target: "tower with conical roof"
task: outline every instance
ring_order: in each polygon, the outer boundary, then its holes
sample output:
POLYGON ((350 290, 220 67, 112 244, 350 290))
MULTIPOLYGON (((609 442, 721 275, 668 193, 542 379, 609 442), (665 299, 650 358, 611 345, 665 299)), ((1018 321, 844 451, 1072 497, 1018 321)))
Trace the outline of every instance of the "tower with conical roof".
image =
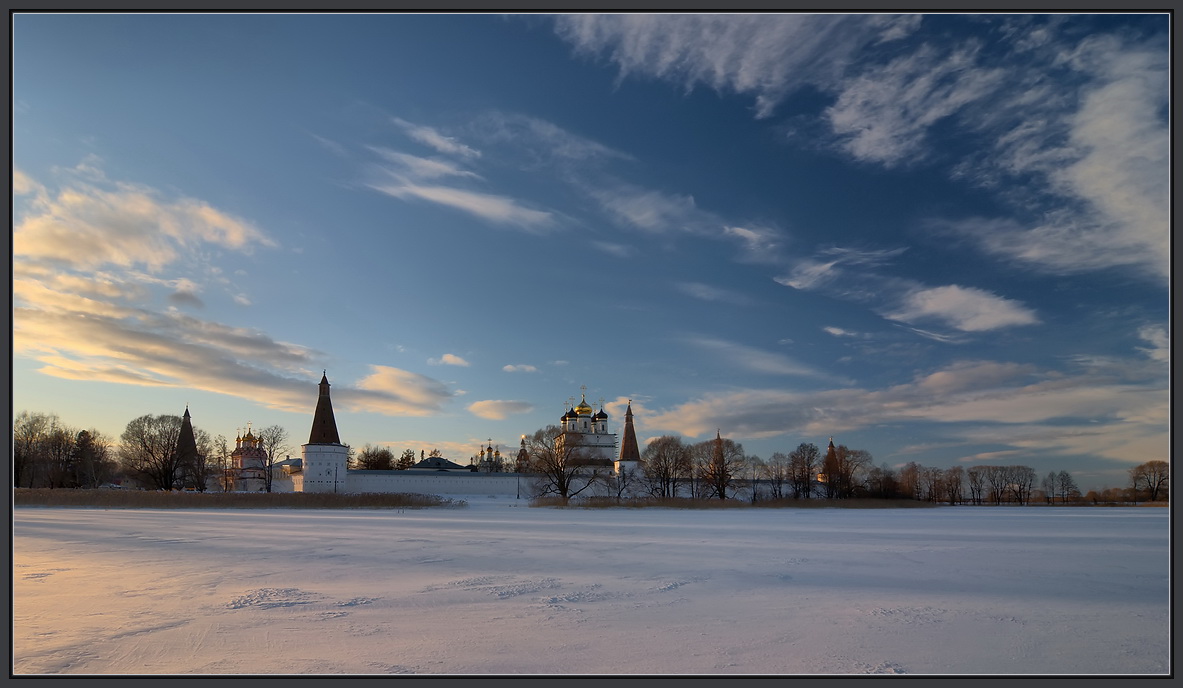
POLYGON ((633 415, 630 399, 626 408, 623 435, 620 447, 620 453, 614 467, 617 475, 622 475, 626 472, 635 473, 641 469, 641 458, 633 422, 633 415))
POLYGON ((174 455, 174 464, 177 468, 177 477, 183 487, 195 487, 203 491, 205 487, 203 483, 204 477, 198 469, 198 454, 189 410, 186 405, 174 455))
POLYGON ((341 444, 334 416, 330 395, 330 385, 326 370, 319 384, 319 394, 308 443, 302 446, 302 491, 307 492, 344 492, 348 474, 347 461, 348 448, 341 444))

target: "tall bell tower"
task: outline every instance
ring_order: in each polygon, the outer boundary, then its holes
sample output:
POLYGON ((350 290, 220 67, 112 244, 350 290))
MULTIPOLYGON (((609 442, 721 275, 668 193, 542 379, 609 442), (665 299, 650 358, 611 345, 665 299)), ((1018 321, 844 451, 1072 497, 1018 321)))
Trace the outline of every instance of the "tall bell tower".
POLYGON ((347 481, 347 456, 348 448, 340 442, 330 396, 330 386, 326 370, 319 385, 319 394, 308 444, 301 445, 303 492, 344 492, 347 481))

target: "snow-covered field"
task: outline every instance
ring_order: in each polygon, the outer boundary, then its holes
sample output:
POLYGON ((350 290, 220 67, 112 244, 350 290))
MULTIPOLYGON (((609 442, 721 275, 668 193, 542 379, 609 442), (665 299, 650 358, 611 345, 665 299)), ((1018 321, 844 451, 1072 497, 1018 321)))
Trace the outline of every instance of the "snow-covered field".
POLYGON ((19 507, 13 511, 13 674, 851 674, 1167 674, 1170 669, 1169 512, 1161 508, 1029 508, 667 510, 529 508, 514 500, 473 497, 467 509, 321 511, 305 510, 121 510, 19 507))

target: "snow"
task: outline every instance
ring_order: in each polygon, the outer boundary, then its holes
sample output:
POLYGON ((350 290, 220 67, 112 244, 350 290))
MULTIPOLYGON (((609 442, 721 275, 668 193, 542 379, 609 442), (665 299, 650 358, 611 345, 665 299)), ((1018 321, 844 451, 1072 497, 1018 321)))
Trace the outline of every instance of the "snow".
POLYGON ((467 508, 404 510, 164 510, 19 507, 13 510, 13 674, 232 675, 269 674, 518 674, 1063 675, 1166 674, 1170 672, 1170 511, 1160 508, 943 507, 932 509, 763 509, 721 510, 528 508, 523 500, 471 497, 467 508))

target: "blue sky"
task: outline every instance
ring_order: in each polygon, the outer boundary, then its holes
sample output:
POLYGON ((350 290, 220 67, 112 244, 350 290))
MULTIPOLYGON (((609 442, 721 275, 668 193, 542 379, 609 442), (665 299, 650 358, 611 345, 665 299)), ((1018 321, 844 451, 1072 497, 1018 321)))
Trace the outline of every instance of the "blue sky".
POLYGON ((557 421, 572 396, 605 403, 615 433, 631 398, 641 441, 667 433, 701 441, 718 429, 761 457, 832 437, 889 465, 1019 464, 1072 472, 1082 488, 1123 485, 1128 467, 1168 456, 1169 274, 1168 15, 1095 15, 201 15, 17 14, 13 22, 13 409, 57 413, 65 423, 117 435, 139 414, 190 411, 198 428, 231 437, 247 424, 285 426, 297 445, 306 439, 321 372, 328 370, 342 442, 442 451, 463 463, 487 440, 511 450, 521 435, 557 421))

